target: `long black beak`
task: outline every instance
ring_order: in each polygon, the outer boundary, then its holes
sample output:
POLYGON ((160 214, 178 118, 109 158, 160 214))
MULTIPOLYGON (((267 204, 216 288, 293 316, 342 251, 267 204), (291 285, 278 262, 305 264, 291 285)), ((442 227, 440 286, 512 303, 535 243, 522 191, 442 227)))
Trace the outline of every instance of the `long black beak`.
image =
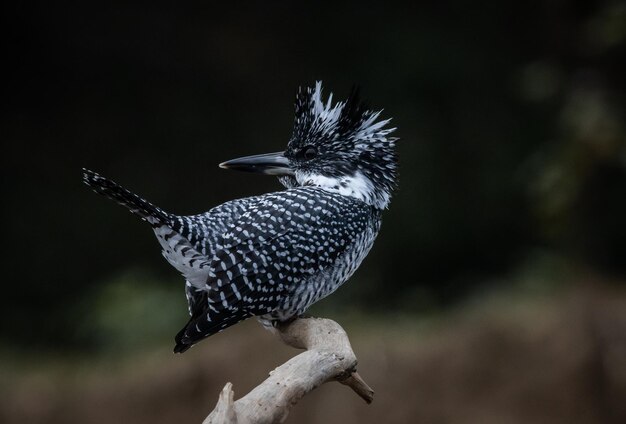
POLYGON ((227 161, 219 164, 220 167, 226 169, 230 169, 248 172, 262 173, 262 174, 278 176, 293 175, 293 170, 290 168, 288 159, 284 156, 284 152, 278 152, 274 153, 264 154, 243 157, 227 161))

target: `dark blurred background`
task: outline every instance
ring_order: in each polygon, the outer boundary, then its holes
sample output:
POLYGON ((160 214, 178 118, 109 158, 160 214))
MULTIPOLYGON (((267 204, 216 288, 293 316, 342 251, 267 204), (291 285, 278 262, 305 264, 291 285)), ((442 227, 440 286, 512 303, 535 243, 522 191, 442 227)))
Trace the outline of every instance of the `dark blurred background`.
MULTIPOLYGON (((182 280, 162 258, 150 228, 118 206, 92 193, 81 181, 80 168, 87 167, 108 176, 169 211, 180 214, 199 213, 227 200, 281 189, 277 180, 219 170, 217 163, 237 156, 281 150, 291 134, 295 88, 323 79, 326 91, 343 98, 356 83, 367 100, 398 127, 401 180, 373 251, 350 282, 310 311, 339 320, 354 334, 370 369, 405 358, 409 363, 428 363, 428 355, 445 358, 433 340, 470 340, 447 348, 451 359, 467 354, 467 371, 487 366, 470 358, 490 358, 471 346, 490 346, 502 369, 536 367, 540 377, 552 362, 517 363, 502 351, 502 337, 517 356, 527 358, 544 344, 532 329, 548 327, 560 336, 589 313, 594 326, 583 335, 594 340, 612 334, 603 346, 622 360, 612 362, 591 355, 589 365, 602 370, 580 384, 580 398, 588 400, 585 390, 596 394, 586 416, 566 406, 580 404, 575 396, 565 401, 549 398, 571 383, 560 379, 548 386, 542 379, 528 384, 528 392, 546 391, 546 398, 529 401, 523 388, 515 407, 504 407, 506 418, 493 411, 491 401, 454 416, 449 408, 463 406, 463 387, 471 394, 486 384, 485 400, 517 377, 467 381, 455 374, 405 377, 402 393, 415 393, 434 411, 423 422, 498 422, 528 422, 528 410, 553 411, 557 403, 572 416, 530 416, 534 422, 606 422, 623 417, 612 402, 626 392, 626 308, 625 304, 626 252, 626 3, 622 1, 546 2, 451 1, 400 7, 378 2, 322 3, 182 4, 157 5, 151 2, 16 2, 4 6, 1 182, 4 230, 2 293, 0 297, 0 346, 5 384, 0 391, 11 394, 0 406, 0 419, 25 421, 98 422, 89 406, 82 416, 72 407, 80 368, 92 380, 94 403, 120 413, 107 421, 148 419, 111 399, 100 376, 121 362, 135 363, 152 351, 165 352, 141 378, 192 359, 201 364, 220 347, 251 353, 259 342, 271 353, 277 342, 251 322, 205 341, 186 357, 168 356, 172 337, 186 319, 182 280), (454 396, 442 385, 434 395, 419 384, 430 379, 456 387, 454 396), (49 403, 35 414, 27 401, 34 391, 49 403), (382 360, 375 355, 382 339, 391 351, 382 360), (430 396, 447 399, 438 410, 430 396), (458 336, 460 322, 469 330, 458 336), (471 321, 475 314, 492 318, 471 321), (521 336, 519 326, 532 333, 521 336)), ((274 362, 257 364, 252 375, 235 366, 233 355, 219 359, 223 373, 179 382, 206 403, 169 408, 172 421, 186 410, 191 421, 207 414, 220 388, 229 378, 240 396, 292 352, 284 350, 274 362), (238 391, 236 370, 245 379, 238 391)), ((355 403, 339 421, 412 422, 425 410, 418 406, 397 406, 399 416, 362 415, 369 407, 355 403)), ((304 402, 297 422, 335 422, 319 412, 330 398, 322 394, 304 402)), ((554 364, 571 357, 573 350, 564 347, 554 354, 554 364)), ((158 389, 169 400, 168 383, 158 389)), ((592 343, 589 352, 606 351, 592 343)), ((126 389, 145 400, 150 395, 126 389)))

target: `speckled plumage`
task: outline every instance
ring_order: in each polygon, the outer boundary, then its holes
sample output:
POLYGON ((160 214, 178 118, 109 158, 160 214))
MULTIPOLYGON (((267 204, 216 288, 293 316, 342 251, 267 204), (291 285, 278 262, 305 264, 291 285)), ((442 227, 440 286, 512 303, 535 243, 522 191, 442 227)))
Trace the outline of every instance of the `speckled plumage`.
POLYGON ((91 171, 84 170, 84 181, 96 191, 117 201, 151 224, 162 247, 164 257, 186 278, 186 291, 191 319, 176 337, 175 352, 182 352, 198 341, 251 316, 256 316, 268 320, 287 320, 304 312, 310 305, 332 293, 352 275, 369 251, 380 228, 382 209, 387 206, 396 178, 395 140, 387 137, 391 129, 383 129, 387 121, 376 122, 378 114, 366 110, 354 99, 334 105, 321 103, 321 83, 300 92, 297 97, 294 133, 285 153, 294 172, 280 178, 287 190, 227 202, 199 215, 177 216, 165 212, 111 181, 91 171), (315 158, 303 157, 302 149, 314 149, 315 158))

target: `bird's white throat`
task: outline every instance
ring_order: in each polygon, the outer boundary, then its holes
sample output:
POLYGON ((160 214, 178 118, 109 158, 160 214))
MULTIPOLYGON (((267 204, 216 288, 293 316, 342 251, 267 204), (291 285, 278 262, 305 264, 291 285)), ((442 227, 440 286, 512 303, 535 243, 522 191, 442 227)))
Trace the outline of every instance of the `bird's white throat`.
POLYGON ((371 180, 358 170, 354 175, 350 176, 330 177, 318 174, 308 173, 300 173, 296 172, 295 178, 300 186, 316 186, 331 192, 335 192, 345 196, 353 197, 380 209, 386 208, 390 200, 389 193, 376 191, 374 185, 371 180))

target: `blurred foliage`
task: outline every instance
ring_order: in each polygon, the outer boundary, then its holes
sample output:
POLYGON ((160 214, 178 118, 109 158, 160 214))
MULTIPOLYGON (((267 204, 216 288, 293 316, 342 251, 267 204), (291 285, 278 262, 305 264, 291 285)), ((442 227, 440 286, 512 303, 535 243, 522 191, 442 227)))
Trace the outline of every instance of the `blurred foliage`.
POLYGON ((438 311, 487 287, 512 280, 508 276, 521 272, 546 276, 536 279, 550 285, 552 268, 566 273, 587 272, 624 279, 626 272, 626 148, 625 109, 626 6, 620 1, 568 2, 452 2, 392 6, 378 2, 294 4, 265 3, 245 6, 91 2, 85 3, 13 3, 3 6, 7 78, 0 123, 3 151, 0 161, 5 233, 3 295, 0 299, 0 343, 38 349, 127 348, 176 331, 185 312, 181 278, 162 259, 150 229, 118 207, 88 191, 80 181, 81 166, 100 171, 173 213, 197 213, 230 199, 280 189, 276 181, 220 171, 215 164, 234 156, 280 150, 290 135, 293 95, 296 87, 321 78, 328 89, 343 97, 356 82, 372 104, 394 119, 400 139, 401 181, 373 251, 353 280, 319 306, 328 310, 411 313, 438 311))
POLYGON ((158 284, 156 278, 137 271, 130 271, 110 281, 99 282, 97 291, 79 306, 80 310, 79 315, 84 317, 77 329, 77 339, 90 340, 93 346, 100 351, 121 353, 152 345, 163 345, 165 340, 173 341, 173 337, 188 319, 185 295, 174 284, 158 284))

